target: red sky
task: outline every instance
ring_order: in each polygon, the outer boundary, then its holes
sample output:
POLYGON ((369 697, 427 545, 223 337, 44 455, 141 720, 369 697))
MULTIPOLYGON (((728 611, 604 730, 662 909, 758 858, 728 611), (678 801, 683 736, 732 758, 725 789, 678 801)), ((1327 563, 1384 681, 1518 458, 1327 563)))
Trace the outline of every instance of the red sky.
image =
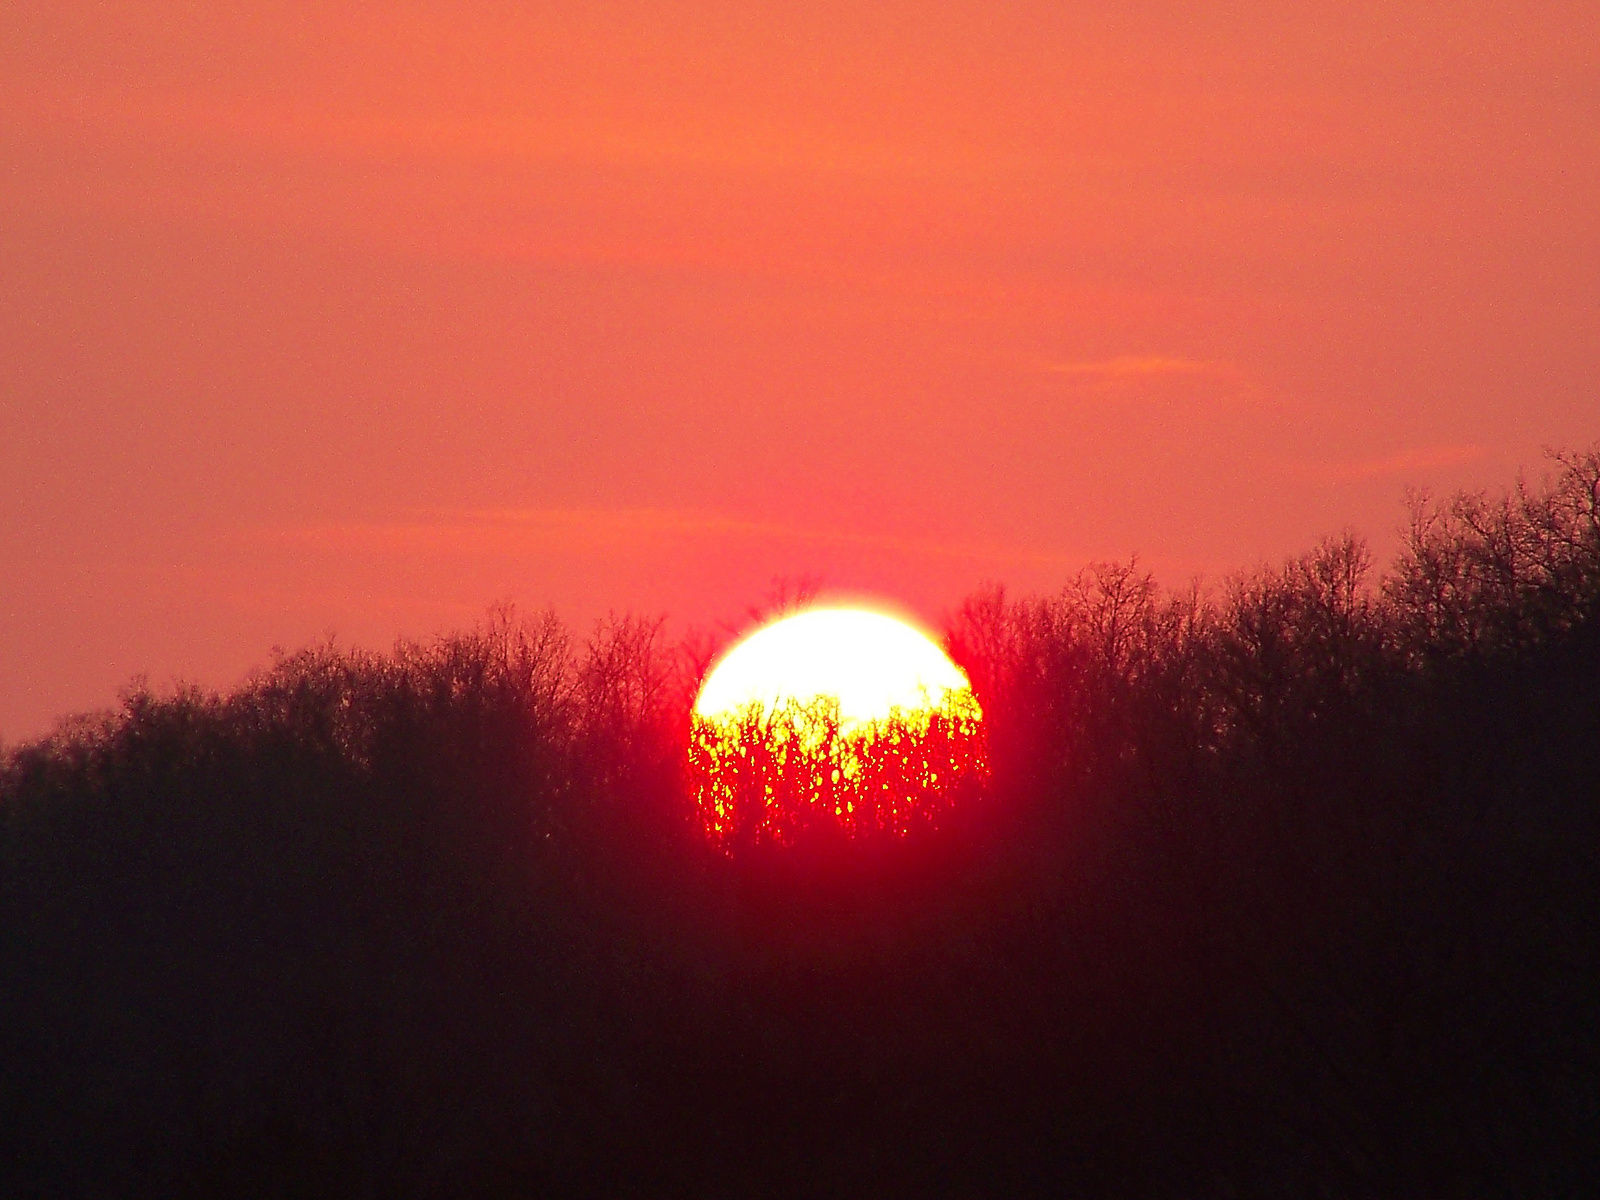
POLYGON ((887 595, 931 620, 985 579, 1051 589, 1085 561, 1137 553, 1169 583, 1281 556, 1348 525, 1390 550, 1405 488, 1503 485, 1547 445, 1587 445, 1600 435, 1600 39, 1592 2, 1151 5, 933 1, 776 6, 751 3, 195 5, 191 3, 7 5, 0 39, 0 737, 33 736, 61 712, 109 703, 133 673, 225 684, 281 646, 326 635, 369 645, 470 623, 500 598, 586 622, 609 608, 670 613, 681 624, 735 617, 783 576, 887 595))

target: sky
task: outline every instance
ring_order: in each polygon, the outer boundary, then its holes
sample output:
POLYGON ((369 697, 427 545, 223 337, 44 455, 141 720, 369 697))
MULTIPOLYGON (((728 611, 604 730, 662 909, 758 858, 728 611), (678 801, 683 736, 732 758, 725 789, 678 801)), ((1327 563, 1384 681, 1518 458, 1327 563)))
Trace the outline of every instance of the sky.
POLYGON ((375 646, 473 624, 497 601, 560 612, 581 634, 608 610, 669 615, 674 629, 736 620, 784 578, 889 601, 932 624, 986 581, 1049 592, 1091 560, 1138 558, 1171 585, 1277 559, 1351 527, 1391 554, 1409 488, 1495 488, 1542 469, 1541 447, 1585 447, 1600 437, 1600 29, 1590 0, 1547 3, 1064 3, 931 0, 771 5, 758 0, 626 3, 40 3, 0 7, 0 738, 38 736, 61 714, 110 704, 133 677, 227 686, 283 648, 324 640, 375 646))

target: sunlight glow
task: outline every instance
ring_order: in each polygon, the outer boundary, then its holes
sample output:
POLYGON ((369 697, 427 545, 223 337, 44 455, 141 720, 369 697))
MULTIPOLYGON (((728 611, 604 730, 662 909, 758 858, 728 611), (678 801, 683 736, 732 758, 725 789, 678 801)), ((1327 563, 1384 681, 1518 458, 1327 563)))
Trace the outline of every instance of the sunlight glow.
POLYGON ((888 719, 895 708, 908 712, 943 705, 949 692, 968 688, 968 680, 931 639, 902 621, 871 611, 844 608, 815 609, 779 621, 756 632, 735 647, 708 676, 696 704, 696 713, 708 717, 729 715, 750 704, 760 703, 769 713, 790 702, 809 703, 825 696, 837 700, 841 722, 847 730, 864 721, 888 719))
POLYGON ((963 674, 931 639, 903 621, 861 609, 830 608, 808 611, 767 626, 737 645, 708 676, 695 706, 688 756, 697 810, 709 835, 727 845, 766 841, 784 843, 820 833, 905 835, 919 825, 930 825, 962 795, 970 792, 987 773, 979 707, 963 674))

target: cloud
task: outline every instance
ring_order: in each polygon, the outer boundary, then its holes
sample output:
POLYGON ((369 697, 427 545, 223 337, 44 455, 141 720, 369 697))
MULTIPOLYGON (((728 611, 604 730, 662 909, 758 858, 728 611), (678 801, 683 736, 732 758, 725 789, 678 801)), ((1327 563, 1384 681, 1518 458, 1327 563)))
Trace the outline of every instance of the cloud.
POLYGON ((1146 355, 1142 356, 1122 356, 1104 360, 1083 362, 1048 363, 1043 367, 1046 373, 1098 384, 1111 384, 1151 378, 1199 378, 1243 381, 1243 374, 1235 364, 1221 360, 1146 355))
POLYGON ((1320 482, 1352 482, 1410 473, 1420 473, 1464 464, 1481 458, 1487 451, 1485 447, 1475 444, 1452 444, 1412 448, 1388 455, 1339 463, 1296 464, 1296 473, 1320 482))
POLYGON ((454 555, 524 555, 532 553, 584 556, 636 553, 669 542, 757 542, 864 549, 923 558, 954 559, 985 563, 1062 567, 1077 564, 1070 556, 1026 547, 960 542, 832 529, 818 529, 736 518, 704 511, 650 508, 610 509, 518 509, 441 510, 392 521, 325 523, 275 528, 269 532, 275 539, 325 550, 454 555))
POLYGON ((1181 400, 1190 404, 1231 405, 1253 401, 1261 397, 1261 388, 1241 367, 1227 360, 1163 355, 1129 355, 1089 361, 1045 362, 1037 369, 1065 383, 1076 398, 1122 403, 1156 400, 1181 400))

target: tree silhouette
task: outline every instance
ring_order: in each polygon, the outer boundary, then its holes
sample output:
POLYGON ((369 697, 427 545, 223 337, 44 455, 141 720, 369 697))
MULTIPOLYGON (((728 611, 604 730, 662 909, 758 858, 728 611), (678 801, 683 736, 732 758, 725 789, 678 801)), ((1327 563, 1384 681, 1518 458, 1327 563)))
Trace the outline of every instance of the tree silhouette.
MULTIPOLYGON (((1135 562, 1092 565, 1050 597, 979 591, 952 618, 946 642, 982 704, 989 770, 917 836, 757 843, 774 811, 800 825, 837 807, 842 731, 823 726, 823 754, 798 775, 759 729, 726 832, 747 854, 707 839, 687 763, 691 702, 709 655, 666 644, 659 621, 613 616, 577 640, 554 619, 498 610, 476 630, 379 654, 325 645, 282 656, 230 694, 131 687, 115 712, 73 719, 0 759, 0 1191, 7 1195, 917 1194, 1580 1196, 1592 1188, 1600 1074, 1600 450, 1557 455, 1553 477, 1494 497, 1418 498, 1399 559, 1380 577, 1352 534, 1206 589, 1166 592, 1135 562), (769 786, 805 799, 791 811, 768 806, 769 786)), ((920 747, 890 738, 882 766, 891 797, 916 797, 951 751, 931 724, 920 747)), ((864 803, 858 822, 897 830, 905 813, 864 803)))

